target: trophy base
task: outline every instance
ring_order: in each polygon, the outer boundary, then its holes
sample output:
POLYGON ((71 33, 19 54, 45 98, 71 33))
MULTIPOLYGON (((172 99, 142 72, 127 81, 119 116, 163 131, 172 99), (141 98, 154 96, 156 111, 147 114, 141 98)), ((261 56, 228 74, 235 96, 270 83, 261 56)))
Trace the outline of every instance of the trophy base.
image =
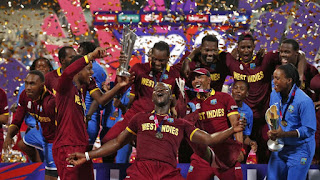
POLYGON ((282 150, 284 146, 285 145, 281 142, 279 141, 281 140, 274 141, 269 139, 267 143, 268 149, 273 152, 277 152, 282 150))
POLYGON ((128 77, 130 76, 130 73, 126 71, 117 71, 116 74, 117 76, 121 76, 128 77))

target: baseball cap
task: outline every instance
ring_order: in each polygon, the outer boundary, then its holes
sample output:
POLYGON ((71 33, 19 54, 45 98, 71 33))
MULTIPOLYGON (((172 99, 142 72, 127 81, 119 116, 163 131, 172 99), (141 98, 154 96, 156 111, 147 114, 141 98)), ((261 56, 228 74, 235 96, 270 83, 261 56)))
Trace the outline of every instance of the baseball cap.
POLYGON ((204 75, 208 75, 206 76, 210 77, 210 73, 207 69, 203 68, 198 68, 194 70, 193 73, 204 75))

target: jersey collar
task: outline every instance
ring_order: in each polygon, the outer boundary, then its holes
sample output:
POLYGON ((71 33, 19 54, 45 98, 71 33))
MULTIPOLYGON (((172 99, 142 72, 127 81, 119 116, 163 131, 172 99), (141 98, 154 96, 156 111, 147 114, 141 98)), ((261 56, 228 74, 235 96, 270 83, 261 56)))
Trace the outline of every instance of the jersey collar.
MULTIPOLYGON (((215 95, 215 91, 212 87, 209 97, 206 98, 206 99, 210 97, 211 96, 215 95)), ((200 93, 197 93, 197 98, 200 99, 201 99, 200 93)))

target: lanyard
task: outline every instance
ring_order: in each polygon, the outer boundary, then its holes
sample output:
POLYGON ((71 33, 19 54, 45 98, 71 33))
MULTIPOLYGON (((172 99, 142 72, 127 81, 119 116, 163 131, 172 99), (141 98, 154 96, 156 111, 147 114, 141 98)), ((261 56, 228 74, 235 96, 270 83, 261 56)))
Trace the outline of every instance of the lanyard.
POLYGON ((204 92, 202 93, 207 93, 212 91, 212 89, 204 90, 205 89, 195 88, 190 88, 186 86, 185 85, 185 90, 187 90, 195 92, 202 92, 200 93, 204 92))
POLYGON ((169 118, 169 115, 166 115, 162 121, 161 120, 160 125, 156 114, 156 113, 155 111, 153 117, 154 115, 154 122, 156 126, 156 130, 158 134, 159 133, 161 132, 163 122, 169 118))
POLYGON ((284 120, 285 122, 286 111, 287 113, 288 108, 291 104, 292 103, 295 96, 295 91, 296 93, 297 86, 295 86, 293 90, 292 94, 286 108, 285 109, 284 113, 282 115, 282 106, 281 108, 282 104, 281 99, 280 102, 280 116, 281 120, 284 120))
MULTIPOLYGON (((166 68, 164 68, 160 77, 159 82, 161 82, 164 77, 165 72, 166 68)), ((153 75, 154 85, 155 87, 157 83, 157 82, 155 74, 153 75)))

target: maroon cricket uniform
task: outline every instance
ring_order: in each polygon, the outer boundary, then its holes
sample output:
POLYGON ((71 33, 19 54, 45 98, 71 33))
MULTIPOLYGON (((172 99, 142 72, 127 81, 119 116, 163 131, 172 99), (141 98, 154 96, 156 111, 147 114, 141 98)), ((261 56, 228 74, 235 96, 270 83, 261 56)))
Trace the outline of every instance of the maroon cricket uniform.
POLYGON ((152 100, 152 96, 153 90, 155 83, 160 81, 168 85, 174 95, 178 95, 178 88, 176 84, 175 79, 180 76, 180 72, 181 64, 179 63, 170 67, 169 65, 164 72, 165 73, 159 72, 154 76, 152 72, 150 63, 138 63, 131 68, 131 72, 135 72, 135 81, 132 87, 130 95, 134 95, 135 99, 132 105, 129 110, 125 114, 123 120, 116 123, 108 132, 103 139, 103 143, 113 139, 125 129, 128 124, 130 120, 136 113, 141 112, 151 112, 154 107, 152 100))
MULTIPOLYGON (((4 90, 0 88, 0 115, 9 115, 8 106, 7 100, 7 96, 4 90)), ((2 125, 0 125, 0 147, 2 151, 2 149, 4 140, 3 136, 3 132, 2 125)), ((2 152, 1 150, 0 155, 1 157, 2 152)), ((1 159, 0 161, 1 163, 1 159)))
POLYGON ((313 101, 318 101, 315 98, 316 95, 311 91, 310 86, 311 81, 313 77, 314 77, 318 74, 320 73, 318 72, 317 68, 312 65, 308 63, 307 62, 304 73, 303 82, 300 87, 300 89, 304 91, 309 97, 313 99, 313 101))
POLYGON ((190 123, 183 119, 175 119, 170 117, 168 118, 164 116, 156 115, 158 119, 160 125, 162 122, 161 131, 163 138, 156 138, 156 128, 154 120, 149 117, 154 117, 154 113, 141 112, 134 116, 131 120, 127 128, 129 132, 137 136, 137 153, 136 162, 128 168, 127 173, 127 178, 130 179, 176 179, 174 178, 182 179, 180 172, 176 169, 177 161, 177 155, 179 146, 182 139, 186 136, 191 140, 194 133, 197 129, 190 123), (141 169, 139 167, 143 168, 143 171, 137 169, 141 169), (133 171, 133 169, 137 170, 139 171, 133 171), (159 171, 159 169, 161 169, 164 171, 159 171), (160 168, 165 166, 166 168, 160 168))
POLYGON ((56 124, 55 126, 56 121, 55 120, 56 116, 55 109, 55 97, 49 92, 45 89, 39 100, 34 101, 30 98, 27 97, 25 90, 21 93, 19 100, 19 102, 12 124, 17 126, 20 130, 21 125, 23 122, 26 114, 28 113, 33 116, 36 120, 40 122, 42 130, 42 133, 47 143, 53 143, 55 136, 56 124))
POLYGON ((47 73, 45 76, 45 84, 46 88, 50 91, 55 95, 56 94, 56 90, 58 85, 58 80, 61 75, 62 75, 62 70, 60 66, 58 69, 47 73))
MULTIPOLYGON (((204 68, 208 70, 210 72, 211 82, 210 86, 216 91, 221 91, 226 77, 231 74, 225 62, 226 62, 226 55, 227 53, 223 51, 220 51, 219 54, 219 60, 215 63, 209 66, 203 66, 205 65, 201 64, 200 57, 201 59, 200 54, 195 56, 193 60, 189 63, 190 71, 191 72, 196 69, 199 68, 204 68)), ((191 82, 189 82, 189 87, 191 84, 191 82)), ((189 54, 188 52, 185 56, 189 54)))
POLYGON ((92 78, 89 85, 83 85, 79 91, 73 82, 73 77, 83 69, 89 62, 86 63, 86 56, 77 60, 66 68, 61 76, 58 80, 58 83, 56 91, 57 122, 56 138, 53 144, 53 156, 57 167, 58 173, 61 179, 93 179, 93 169, 92 162, 89 161, 82 165, 73 167, 68 164, 65 160, 70 152, 85 152, 89 143, 89 139, 86 128, 84 116, 85 106, 84 98, 87 91, 91 93, 99 89, 92 78))
MULTIPOLYGON (((317 127, 315 135, 316 143, 316 149, 314 157, 314 160, 320 160, 320 109, 316 109, 316 111, 317 127)), ((320 74, 314 76, 310 82, 310 88, 315 91, 315 98, 314 100, 315 102, 320 101, 320 74)))
POLYGON ((266 124, 264 116, 266 111, 269 106, 270 95, 271 91, 271 85, 272 75, 274 71, 276 66, 281 64, 279 57, 279 53, 270 51, 264 56, 262 60, 253 58, 251 62, 245 63, 234 59, 231 54, 227 54, 226 61, 227 66, 232 74, 233 78, 236 80, 245 80, 249 83, 250 87, 248 97, 243 101, 253 110, 253 118, 254 118, 251 136, 251 138, 259 143, 257 154, 259 163, 268 163, 267 147, 266 143, 268 139, 267 135, 268 128, 266 124))
MULTIPOLYGON (((192 171, 190 170, 188 174, 188 179, 203 177, 199 179, 208 179, 215 174, 219 177, 224 177, 228 174, 228 177, 237 178, 242 177, 241 169, 238 162, 237 164, 237 159, 241 151, 241 144, 230 137, 226 141, 215 146, 210 146, 214 152, 216 156, 216 160, 223 171, 219 172, 217 169, 210 167, 209 163, 203 164, 204 160, 200 156, 206 151, 206 147, 192 143, 191 142, 191 146, 194 150, 195 154, 192 155, 191 160, 192 171), (235 166, 239 167, 236 172, 235 166)), ((194 113, 198 113, 200 119, 196 122, 196 126, 210 134, 223 131, 230 127, 228 117, 237 113, 238 115, 237 106, 233 98, 228 94, 220 92, 215 91, 212 89, 209 97, 204 100, 199 99, 199 95, 191 101, 196 109, 194 113)))

